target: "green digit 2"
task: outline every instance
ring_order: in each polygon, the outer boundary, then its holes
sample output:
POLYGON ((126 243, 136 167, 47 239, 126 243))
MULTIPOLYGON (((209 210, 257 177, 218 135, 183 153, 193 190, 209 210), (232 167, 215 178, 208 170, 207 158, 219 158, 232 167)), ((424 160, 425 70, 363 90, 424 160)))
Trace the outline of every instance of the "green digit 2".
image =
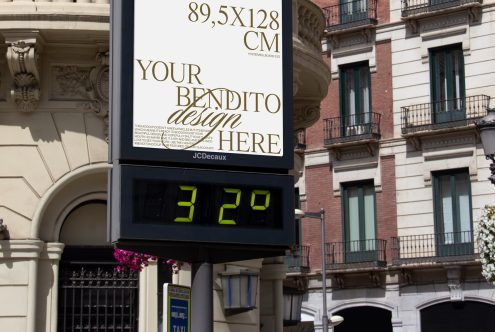
POLYGON ((266 190, 253 190, 251 194, 250 207, 251 205, 252 210, 259 211, 263 211, 267 209, 269 207, 270 203, 270 198, 271 194, 270 191, 266 190), (256 195, 264 195, 265 197, 265 201, 264 205, 255 205, 256 195))
POLYGON ((236 194, 236 199, 234 204, 230 203, 223 204, 220 209, 220 211, 218 221, 219 224, 228 225, 236 225, 236 224, 235 220, 231 219, 223 219, 223 214, 225 209, 235 209, 239 206, 240 202, 241 195, 241 191, 240 189, 228 188, 224 188, 224 193, 229 193, 236 194))
POLYGON ((176 217, 173 222, 192 222, 194 214, 194 206, 196 199, 197 191, 197 187, 193 186, 179 186, 180 190, 185 191, 191 191, 191 197, 190 201, 179 201, 176 206, 183 207, 189 207, 189 212, 187 217, 176 217))

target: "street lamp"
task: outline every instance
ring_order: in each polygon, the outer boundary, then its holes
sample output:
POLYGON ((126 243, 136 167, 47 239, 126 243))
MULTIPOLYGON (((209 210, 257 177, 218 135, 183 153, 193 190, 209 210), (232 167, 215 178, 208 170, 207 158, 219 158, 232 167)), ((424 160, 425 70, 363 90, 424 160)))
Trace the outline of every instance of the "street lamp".
POLYGON ((488 179, 490 180, 492 184, 495 184, 495 108, 489 108, 487 115, 476 122, 476 126, 479 130, 482 143, 485 155, 487 159, 491 159, 492 163, 490 165, 491 175, 488 179))
POLYGON ((326 282, 326 264, 325 241, 325 211, 322 207, 319 212, 305 212, 299 209, 295 209, 295 215, 296 219, 309 218, 320 219, 321 233, 321 244, 322 266, 322 276, 323 310, 322 320, 323 326, 323 332, 328 332, 328 328, 329 320, 327 315, 326 282))

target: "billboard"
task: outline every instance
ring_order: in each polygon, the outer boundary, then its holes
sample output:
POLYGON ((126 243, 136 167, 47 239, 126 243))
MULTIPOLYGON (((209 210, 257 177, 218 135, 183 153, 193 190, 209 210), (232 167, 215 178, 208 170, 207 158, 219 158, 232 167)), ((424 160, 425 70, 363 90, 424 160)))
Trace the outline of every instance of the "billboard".
POLYGON ((136 0, 130 1, 114 2, 112 32, 112 160, 185 164, 211 164, 227 168, 231 166, 286 170, 292 168, 293 157, 292 110, 292 61, 291 2, 282 0, 231 0, 185 1, 136 0))

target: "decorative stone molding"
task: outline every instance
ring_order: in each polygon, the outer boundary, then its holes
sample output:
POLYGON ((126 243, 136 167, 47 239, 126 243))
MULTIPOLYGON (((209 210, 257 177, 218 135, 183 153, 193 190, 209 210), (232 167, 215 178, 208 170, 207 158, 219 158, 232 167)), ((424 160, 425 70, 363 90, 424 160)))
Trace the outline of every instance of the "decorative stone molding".
POLYGON ((58 261, 60 260, 65 246, 63 243, 55 242, 49 242, 45 244, 40 256, 41 259, 49 260, 58 261))
POLYGON ((34 259, 38 259, 42 250, 44 246, 44 242, 37 240, 4 240, 0 242, 0 248, 3 248, 0 251, 0 260, 15 260, 20 259, 25 260, 34 259))
POLYGON ((341 289, 342 289, 345 287, 344 278, 342 274, 333 274, 331 278, 332 284, 332 288, 341 289))
POLYGON ((38 31, 32 31, 21 33, 3 33, 7 46, 7 60, 10 72, 13 77, 14 84, 11 90, 11 96, 17 106, 21 111, 28 112, 34 111, 37 107, 40 99, 40 85, 39 62, 39 56, 41 48, 41 38, 38 31))
POLYGON ((364 159, 356 160, 340 160, 342 161, 335 160, 332 162, 333 168, 332 167, 333 175, 333 193, 335 197, 339 197, 341 194, 341 184, 347 182, 358 181, 373 180, 375 192, 381 192, 382 190, 381 165, 379 156, 375 156, 364 159))
POLYGON ((293 71, 293 96, 295 96, 298 92, 301 85, 301 81, 300 76, 301 70, 294 68, 293 71))
POLYGON ((381 278, 380 273, 375 271, 371 271, 369 274, 369 278, 371 283, 374 287, 377 287, 381 285, 381 278))
POLYGON ((305 104, 294 104, 294 130, 296 130, 310 127, 313 124, 319 119, 320 113, 320 105, 315 103, 309 103, 305 104))
POLYGON ((96 57, 98 64, 91 71, 89 75, 89 80, 87 88, 90 100, 83 106, 87 109, 92 111, 103 119, 105 127, 104 131, 106 140, 108 141, 109 103, 109 51, 97 53, 96 57))
POLYGON ((325 20, 322 12, 320 8, 310 1, 304 0, 297 1, 298 9, 297 7, 298 18, 297 35, 299 39, 316 53, 321 53, 321 42, 324 30, 320 28, 324 25, 325 20))
POLYGON ((91 69, 90 67, 85 67, 74 65, 57 65, 52 67, 52 94, 51 98, 55 100, 84 100, 88 99, 88 94, 85 82, 89 80, 91 69))
POLYGON ((103 119, 105 123, 105 134, 108 139, 108 123, 109 101, 109 51, 99 52, 96 54, 97 65, 92 67, 75 65, 57 65, 52 67, 52 98, 56 100, 85 100, 79 105, 85 110, 91 111, 103 119))
POLYGON ((411 270, 405 269, 401 269, 400 273, 400 277, 403 284, 409 285, 413 284, 413 278, 411 270))
POLYGON ((450 300, 453 302, 463 301, 464 299, 464 295, 461 283, 461 268, 458 266, 454 266, 456 267, 447 268, 446 273, 447 271, 447 283, 450 293, 450 300))
POLYGON ((98 66, 93 67, 89 75, 89 80, 87 90, 89 96, 90 102, 86 104, 87 108, 94 111, 99 116, 102 118, 108 118, 109 103, 109 51, 104 52, 99 52, 96 56, 98 66))

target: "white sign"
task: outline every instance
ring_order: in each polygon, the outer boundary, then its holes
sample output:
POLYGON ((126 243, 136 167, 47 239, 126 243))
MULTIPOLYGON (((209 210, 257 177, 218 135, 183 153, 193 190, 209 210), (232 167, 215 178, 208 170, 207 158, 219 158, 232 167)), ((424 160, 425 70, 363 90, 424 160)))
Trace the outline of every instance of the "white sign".
POLYGON ((282 0, 212 0, 192 1, 136 0, 134 21, 133 108, 133 147, 272 156, 283 157, 283 107, 282 0))

